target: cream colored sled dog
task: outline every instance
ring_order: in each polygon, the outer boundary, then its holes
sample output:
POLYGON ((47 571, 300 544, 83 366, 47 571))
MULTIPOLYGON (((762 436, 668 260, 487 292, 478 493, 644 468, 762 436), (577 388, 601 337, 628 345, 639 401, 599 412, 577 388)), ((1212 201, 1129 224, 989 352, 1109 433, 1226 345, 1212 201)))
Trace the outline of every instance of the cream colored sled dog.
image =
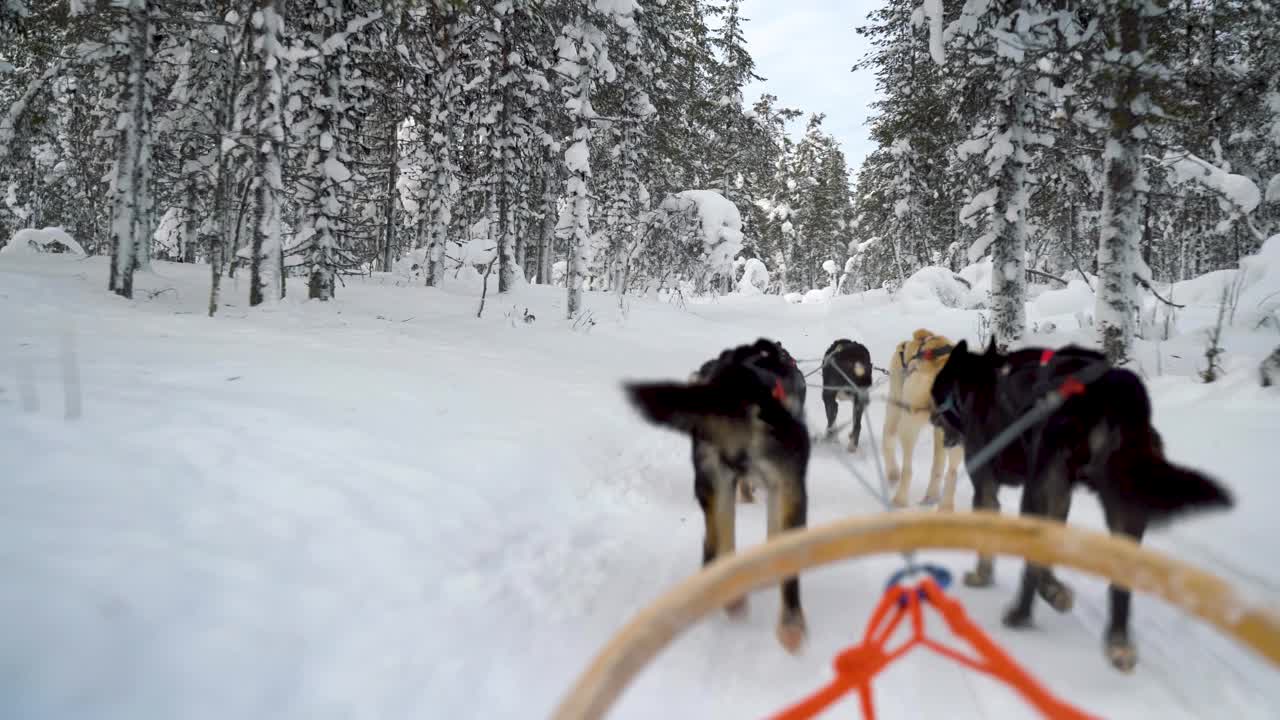
POLYGON ((930 480, 923 504, 939 503, 942 510, 953 510, 958 468, 963 459, 963 446, 944 447, 943 430, 930 425, 931 400, 930 391, 934 379, 947 360, 953 345, 948 339, 919 328, 911 339, 898 344, 890 360, 890 394, 885 417, 883 451, 890 484, 898 483, 893 502, 898 507, 907 507, 912 474, 913 451, 922 428, 932 427, 934 443, 930 480), (898 444, 903 450, 903 464, 900 472, 895 454, 898 444), (943 479, 944 454, 946 463, 945 483, 943 479))

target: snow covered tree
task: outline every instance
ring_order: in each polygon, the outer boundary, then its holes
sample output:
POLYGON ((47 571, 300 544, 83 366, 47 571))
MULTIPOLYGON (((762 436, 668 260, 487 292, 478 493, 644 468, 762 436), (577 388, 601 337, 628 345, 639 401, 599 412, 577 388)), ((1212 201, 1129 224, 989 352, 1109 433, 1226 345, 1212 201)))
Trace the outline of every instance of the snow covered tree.
POLYGON ((455 135, 454 123, 459 111, 460 93, 457 39, 460 28, 461 12, 448 0, 437 0, 429 4, 427 24, 432 45, 428 52, 428 89, 422 105, 426 110, 421 127, 428 161, 425 173, 428 179, 426 191, 426 216, 421 226, 425 228, 427 249, 425 275, 427 285, 437 285, 443 280, 445 247, 453 218, 453 208, 458 191, 457 170, 454 157, 455 135))
POLYGON ((297 107, 290 132, 302 153, 293 176, 297 189, 298 215, 297 236, 305 252, 309 298, 324 300, 333 298, 338 273, 354 269, 359 264, 347 246, 351 238, 349 209, 353 186, 353 160, 349 149, 365 119, 358 111, 353 97, 358 86, 352 77, 351 58, 365 52, 352 44, 363 30, 381 15, 377 10, 359 7, 357 0, 323 0, 297 24, 299 41, 306 54, 291 85, 297 107))
POLYGON ((133 293, 133 276, 135 271, 146 266, 149 260, 150 238, 148 216, 152 209, 150 178, 151 151, 150 140, 152 104, 148 84, 149 67, 152 59, 152 20, 147 0, 129 0, 124 9, 122 35, 127 38, 128 47, 125 76, 119 84, 120 94, 116 104, 119 114, 116 127, 120 129, 116 142, 117 156, 112 172, 111 244, 112 260, 108 288, 122 297, 131 298, 133 293))
POLYGON ((284 295, 285 289, 281 208, 284 200, 283 175, 285 132, 283 117, 285 74, 284 21, 277 9, 276 0, 258 0, 258 7, 252 17, 253 43, 257 64, 257 82, 254 95, 253 127, 256 150, 253 175, 256 192, 251 252, 249 302, 252 307, 284 295))
POLYGON ((556 41, 558 62, 556 70, 563 78, 562 91, 567 99, 565 104, 573 123, 573 131, 564 155, 569 177, 566 188, 570 196, 571 240, 566 282, 568 292, 566 310, 568 318, 576 317, 581 308, 583 287, 589 260, 592 185, 591 148, 597 115, 591 103, 598 81, 614 82, 616 71, 608 55, 607 22, 627 26, 633 24, 634 0, 616 0, 600 4, 590 0, 573 0, 569 18, 556 41))
POLYGON ((1145 187, 1141 157, 1147 131, 1143 121, 1151 102, 1144 90, 1143 66, 1146 62, 1146 41, 1143 16, 1149 6, 1148 0, 1107 0, 1103 16, 1109 20, 1107 50, 1101 75, 1112 94, 1104 100, 1109 126, 1105 151, 1105 182, 1103 186, 1100 241, 1098 252, 1099 282, 1096 311, 1098 342, 1110 362, 1118 363, 1129 359, 1138 307, 1136 280, 1140 234, 1141 192, 1145 187))

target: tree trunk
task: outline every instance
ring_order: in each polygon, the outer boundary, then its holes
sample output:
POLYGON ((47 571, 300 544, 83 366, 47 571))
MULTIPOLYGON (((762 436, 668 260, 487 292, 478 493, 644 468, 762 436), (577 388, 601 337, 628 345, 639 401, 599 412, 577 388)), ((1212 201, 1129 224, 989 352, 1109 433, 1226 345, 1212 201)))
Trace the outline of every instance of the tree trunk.
POLYGON ((112 214, 112 261, 109 276, 109 289, 125 298, 132 298, 134 272, 147 263, 146 253, 149 237, 142 234, 145 230, 145 217, 151 206, 147 198, 149 190, 149 109, 146 80, 151 52, 151 27, 146 0, 131 0, 127 7, 127 20, 129 47, 126 78, 122 86, 120 106, 126 111, 127 123, 117 141, 118 156, 115 165, 112 214))
POLYGON ((1021 339, 1025 331, 1026 263, 1026 129, 1023 123, 1026 89, 1022 78, 1016 78, 1010 97, 1001 107, 1004 115, 1002 125, 1009 130, 1011 150, 999 173, 999 200, 991 214, 991 232, 994 237, 992 252, 992 329, 998 348, 1005 353, 1021 339))
POLYGON ((1105 151, 1105 181, 1103 192, 1098 256, 1099 280, 1095 309, 1097 338, 1101 348, 1111 363, 1121 363, 1130 358, 1138 304, 1134 276, 1137 266, 1140 233, 1138 188, 1141 181, 1141 116, 1134 111, 1143 89, 1139 69, 1145 51, 1141 15, 1137 0, 1118 0, 1119 12, 1108 38, 1109 49, 1119 49, 1121 62, 1104 76, 1111 87, 1113 98, 1109 105, 1109 128, 1105 151))
POLYGON ((558 160, 548 148, 545 152, 543 180, 543 212, 539 236, 538 257, 538 283, 550 286, 552 280, 552 267, 554 260, 555 229, 558 222, 558 160))
MULTIPOLYGON (((507 293, 515 285, 517 265, 514 245, 514 231, 512 213, 511 153, 515 150, 506 144, 512 138, 511 85, 508 81, 502 89, 500 124, 503 144, 498 147, 498 219, 499 293, 507 293)), ((510 73, 509 59, 511 54, 510 31, 508 26, 503 33, 501 70, 503 77, 510 73)))
POLYGON ((255 14, 255 31, 259 38, 255 45, 261 52, 256 102, 257 137, 254 174, 256 180, 257 198, 253 228, 249 306, 256 306, 283 295, 283 276, 281 228, 282 160, 283 128, 282 124, 283 86, 282 51, 280 47, 282 20, 277 13, 275 0, 259 0, 259 12, 255 14))
POLYGON ((390 272, 398 254, 395 229, 396 215, 396 205, 398 198, 399 160, 398 125, 395 119, 396 115, 391 115, 391 123, 388 150, 387 182, 385 190, 384 223, 384 238, 382 262, 382 272, 390 272))

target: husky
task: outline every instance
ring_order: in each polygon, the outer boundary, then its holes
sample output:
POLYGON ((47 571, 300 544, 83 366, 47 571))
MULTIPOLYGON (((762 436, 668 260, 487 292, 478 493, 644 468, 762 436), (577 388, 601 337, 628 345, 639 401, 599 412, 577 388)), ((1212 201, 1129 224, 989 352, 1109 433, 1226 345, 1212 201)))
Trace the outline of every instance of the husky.
MULTIPOLYGON (((807 525, 806 476, 810 453, 810 437, 793 391, 803 392, 804 379, 781 344, 762 338, 753 344, 733 348, 699 372, 696 383, 631 383, 624 385, 629 400, 649 422, 693 436, 694 492, 705 518, 702 566, 735 551, 735 484, 748 473, 758 475, 767 492, 768 536, 807 525)), ((782 608, 775 635, 788 652, 798 652, 807 634, 797 577, 789 577, 781 585, 782 608)), ((746 611, 746 597, 733 601, 726 609, 732 617, 741 617, 746 611)))
MULTIPOLYGON (((782 379, 785 398, 783 404, 799 421, 804 422, 804 407, 807 388, 804 375, 800 372, 794 359, 782 346, 778 344, 783 360, 790 365, 790 370, 782 379)), ((742 348, 731 348, 724 351, 716 358, 709 360, 690 376, 689 383, 700 383, 711 377, 720 369, 735 361, 736 354, 742 348)), ((741 473, 738 482, 738 489, 741 501, 745 503, 754 503, 755 479, 753 473, 741 473)), ((692 439, 694 459, 700 455, 699 446, 703 441, 695 434, 692 439)))
POLYGON ((826 437, 831 438, 834 434, 834 427, 838 413, 838 399, 850 400, 853 404, 853 423, 848 442, 848 452, 856 452, 859 446, 863 415, 868 404, 872 375, 872 365, 868 349, 862 344, 846 338, 835 340, 824 354, 822 375, 823 381, 822 399, 825 407, 827 420, 826 437))
POLYGON ((907 507, 912 474, 914 449, 920 432, 929 425, 933 431, 933 455, 929 483, 923 504, 939 503, 940 509, 950 511, 954 509, 954 497, 959 466, 963 457, 960 437, 931 421, 932 403, 929 392, 939 371, 946 365, 953 346, 947 338, 923 329, 916 329, 911 339, 897 344, 889 363, 890 387, 883 432, 883 454, 890 484, 898 483, 893 502, 896 507, 907 507), (903 456, 901 472, 897 466, 896 445, 901 445, 903 456), (943 477, 945 460, 945 482, 943 477))
MULTIPOLYGON (((949 360, 936 376, 931 390, 935 420, 962 437, 967 458, 971 459, 1051 392, 1075 384, 1078 392, 1046 418, 1028 428, 981 467, 968 467, 974 490, 973 508, 999 512, 998 489, 1001 485, 1023 487, 1020 512, 1066 522, 1074 488, 1081 484, 1098 494, 1109 530, 1140 542, 1147 527, 1193 510, 1232 507, 1232 498, 1219 483, 1198 472, 1167 462, 1161 438, 1151 423, 1151 403, 1142 381, 1131 371, 1109 365, 1102 354, 1073 345, 1057 350, 1029 348, 1003 355, 992 343, 983 354, 970 353, 964 340, 953 349, 949 360)), ((1073 606, 1074 592, 1054 576, 1051 568, 1027 562, 1013 603, 1002 618, 1008 627, 1029 627, 1036 593, 1061 613, 1073 606)), ((1113 583, 1110 588, 1110 620, 1104 636, 1104 654, 1116 669, 1127 672, 1136 665, 1137 655, 1129 632, 1130 591, 1113 583)), ((985 587, 993 584, 993 557, 979 554, 976 568, 963 577, 968 586, 985 587)))
POLYGON ((1274 384, 1280 384, 1280 347, 1277 347, 1260 365, 1259 370, 1261 387, 1270 387, 1274 384))

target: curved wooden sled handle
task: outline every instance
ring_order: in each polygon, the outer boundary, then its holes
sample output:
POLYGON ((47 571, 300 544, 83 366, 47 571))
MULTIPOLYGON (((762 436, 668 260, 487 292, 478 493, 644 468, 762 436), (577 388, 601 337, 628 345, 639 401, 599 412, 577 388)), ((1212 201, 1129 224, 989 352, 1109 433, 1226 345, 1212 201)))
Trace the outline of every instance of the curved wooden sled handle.
POLYGON ((864 555, 922 549, 959 550, 1019 556, 1041 564, 1063 566, 1098 575, 1136 591, 1152 594, 1211 624, 1280 666, 1280 616, 1272 609, 1257 606, 1241 598, 1222 579, 1140 545, 1127 538, 1079 529, 1053 521, 981 511, 958 513, 899 511, 849 519, 779 535, 773 541, 719 560, 671 590, 640 612, 603 648, 557 708, 552 720, 585 720, 603 717, 637 673, 680 633, 705 616, 749 592, 779 583, 783 578, 817 566, 864 555))

